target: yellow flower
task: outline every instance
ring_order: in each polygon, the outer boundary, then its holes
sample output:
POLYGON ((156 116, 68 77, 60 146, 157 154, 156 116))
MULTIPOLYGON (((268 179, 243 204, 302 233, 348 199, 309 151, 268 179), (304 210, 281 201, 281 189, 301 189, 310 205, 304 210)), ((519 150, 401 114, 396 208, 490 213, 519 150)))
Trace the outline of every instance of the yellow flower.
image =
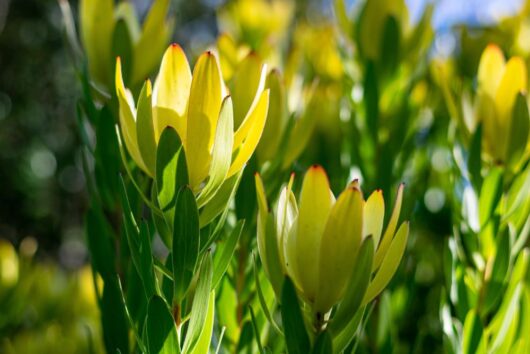
POLYGON ((266 66, 261 66, 259 78, 255 88, 245 93, 250 99, 244 110, 238 109, 241 114, 241 122, 234 133, 234 123, 236 108, 242 108, 238 99, 243 95, 234 96, 234 106, 223 81, 217 58, 212 52, 205 52, 199 57, 192 74, 186 56, 180 46, 173 44, 168 48, 163 57, 159 73, 152 90, 150 80, 146 81, 135 108, 132 96, 124 85, 121 73, 121 61, 118 57, 116 68, 116 87, 120 111, 120 124, 124 142, 130 154, 138 166, 150 176, 155 174, 156 147, 163 130, 169 126, 176 130, 181 140, 186 156, 190 185, 196 193, 203 192, 211 195, 223 181, 239 172, 250 158, 258 143, 264 127, 268 109, 269 91, 265 90, 266 66))
POLYGON ((239 44, 246 44, 256 51, 263 57, 267 57, 277 51, 277 47, 285 38, 294 13, 294 1, 288 0, 239 0, 230 3, 226 6, 222 8, 218 15, 219 26, 223 32, 228 32, 237 40, 239 44))
POLYGON ((330 188, 326 172, 319 166, 314 166, 309 169, 304 178, 300 196, 299 206, 291 190, 292 180, 282 190, 275 210, 269 212, 263 185, 259 176, 256 174, 256 187, 259 201, 258 234, 258 248, 265 270, 277 293, 281 286, 279 281, 285 273, 292 279, 302 297, 321 318, 336 304, 342 300, 354 272, 357 259, 362 242, 370 236, 373 240, 374 248, 373 263, 367 267, 374 274, 364 294, 363 303, 369 302, 384 289, 397 269, 405 248, 408 235, 408 222, 403 223, 396 232, 401 207, 403 192, 403 184, 399 187, 396 203, 384 234, 383 225, 385 207, 382 191, 376 191, 365 201, 357 183, 350 184, 336 200, 330 188), (274 256, 277 252, 277 262, 274 256))
POLYGON ((173 26, 173 20, 165 21, 169 8, 169 0, 156 0, 141 27, 133 3, 124 0, 115 6, 115 0, 80 0, 80 31, 82 43, 87 57, 90 74, 95 83, 108 89, 112 88, 112 81, 113 61, 116 55, 125 55, 129 61, 126 75, 129 83, 133 85, 138 83, 150 74, 157 64, 170 39, 173 26))
POLYGON ((509 152, 510 139, 513 121, 513 112, 518 93, 527 91, 527 68, 521 57, 512 57, 506 62, 502 51, 495 45, 489 45, 484 51, 481 57, 478 70, 478 90, 476 102, 476 120, 483 123, 483 140, 484 150, 493 160, 506 162, 510 159, 509 152))

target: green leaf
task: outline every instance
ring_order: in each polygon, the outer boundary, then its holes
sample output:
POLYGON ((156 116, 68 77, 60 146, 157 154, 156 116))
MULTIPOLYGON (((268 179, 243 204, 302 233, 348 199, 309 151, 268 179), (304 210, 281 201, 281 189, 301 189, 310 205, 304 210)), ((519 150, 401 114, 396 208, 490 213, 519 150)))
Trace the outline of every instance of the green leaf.
POLYGON ((91 208, 88 210, 86 218, 86 234, 88 247, 90 251, 91 259, 94 270, 101 275, 104 281, 106 281, 113 278, 115 273, 115 262, 114 251, 112 243, 112 230, 105 219, 101 209, 96 203, 93 203, 91 208))
POLYGON ((379 60, 386 75, 393 74, 398 67, 400 56, 400 42, 401 36, 399 24, 397 20, 394 16, 387 16, 387 17, 384 23, 384 29, 382 41, 380 43, 381 47, 379 51, 381 54, 379 60))
POLYGON ((307 334, 299 302, 294 285, 290 278, 286 276, 283 283, 282 292, 282 298, 281 313, 288 353, 291 354, 297 354, 295 353, 305 354, 310 352, 310 343, 308 334, 307 334))
POLYGON ((186 161, 180 138, 175 130, 168 126, 162 133, 158 144, 156 160, 156 180, 158 203, 164 214, 167 223, 171 230, 174 219, 176 199, 179 189, 183 186, 189 184, 186 161))
POLYGON ((193 277, 199 254, 199 217, 195 198, 189 186, 184 186, 179 190, 176 203, 172 246, 173 266, 174 292, 174 303, 180 304, 187 292, 193 277))
POLYGON ((352 341, 355 337, 357 333, 365 312, 365 307, 363 307, 354 314, 351 314, 351 319, 341 332, 333 335, 333 347, 336 353, 341 353, 352 341))
POLYGON ((231 97, 227 96, 223 101, 217 124, 212 152, 212 158, 209 173, 209 179, 199 196, 197 200, 199 207, 203 206, 214 196, 221 186, 227 175, 231 162, 232 157, 233 137, 234 124, 233 119, 234 114, 231 97))
POLYGON ((347 286, 343 299, 333 317, 330 326, 330 331, 334 334, 340 333, 348 324, 351 320, 352 314, 356 313, 361 305, 366 291, 371 278, 371 273, 374 251, 374 244, 373 237, 369 237, 365 238, 360 248, 355 265, 352 272, 351 279, 347 286))
POLYGON ((512 296, 509 301, 509 304, 502 318, 501 325, 498 331, 495 333, 492 341, 493 343, 490 349, 490 353, 496 352, 499 347, 503 344, 512 323, 515 319, 516 313, 520 307, 519 304, 520 295, 523 290, 524 284, 520 282, 517 286, 512 296))
POLYGON ((277 333, 283 336, 283 333, 279 325, 275 321, 271 314, 269 309, 261 286, 261 282, 259 278, 260 273, 258 272, 257 265, 257 256, 253 253, 253 269, 256 287, 256 290, 258 297, 259 302, 263 313, 271 325, 273 329, 275 329, 277 333))
POLYGON ((121 299, 121 293, 118 282, 115 279, 106 281, 104 285, 102 298, 100 303, 103 338, 106 350, 110 353, 119 350, 124 353, 129 353, 128 329, 124 306, 124 305, 121 299))
POLYGON ((244 226, 244 220, 240 220, 236 225, 225 242, 217 244, 217 248, 214 259, 214 267, 212 285, 214 290, 220 282, 228 267, 231 261, 238 243, 240 236, 244 226))
POLYGON ((496 251, 491 272, 491 277, 487 280, 485 292, 484 306, 484 313, 486 314, 490 312, 502 298, 504 293, 502 290, 504 287, 506 279, 509 273, 509 270, 511 257, 510 236, 506 233, 502 233, 498 235, 496 251))
POLYGON ((138 100, 136 121, 137 141, 141 156, 151 176, 155 176, 156 156, 156 152, 157 148, 156 145, 152 113, 152 89, 150 80, 146 80, 143 86, 138 100))
POLYGON ((363 86, 364 90, 364 105, 366 124, 369 135, 375 141, 377 141, 379 113, 379 92, 377 75, 374 62, 368 61, 365 68, 365 74, 363 86))
POLYGON ((284 280, 284 271, 280 259, 278 242, 276 226, 273 214, 271 212, 267 217, 265 233, 265 249, 266 259, 261 261, 267 263, 268 276, 270 281, 277 296, 280 296, 282 289, 282 284, 284 280))
POLYGON ((363 300, 363 304, 367 303, 377 296, 386 286, 392 278, 398 267, 406 247, 409 230, 409 222, 404 222, 400 227, 394 237, 378 271, 368 287, 367 291, 363 300))
POLYGON ((467 166, 469 173, 471 181, 474 187, 476 192, 480 191, 482 184, 482 178, 481 174, 482 162, 481 156, 482 146, 482 132, 483 128, 481 122, 477 127, 473 135, 472 135, 467 166))
POLYGON ((180 353, 177 333, 174 320, 168 307, 164 300, 158 296, 153 296, 149 302, 147 312, 146 329, 148 349, 149 353, 153 353, 176 354, 180 353))
POLYGON ((215 291, 211 290, 208 305, 208 310, 205 322, 198 340, 195 347, 191 353, 196 354, 208 354, 210 346, 213 330, 214 323, 215 305, 215 291))
POLYGON ((463 335, 462 350, 463 354, 472 354, 476 353, 479 347, 484 329, 479 316, 477 315, 476 311, 472 310, 467 314, 463 329, 463 335))
POLYGON ((140 265, 141 263, 140 269, 137 269, 143 284, 147 299, 149 299, 156 294, 157 282, 154 270, 153 258, 151 246, 151 242, 152 238, 150 232, 149 227, 146 221, 141 221, 140 226, 139 240, 140 265))
POLYGON ((333 353, 333 346, 332 339, 328 331, 326 330, 322 332, 321 332, 316 339, 315 343, 311 352, 313 354, 328 354, 333 353))
MULTIPOLYGON (((209 224, 218 216, 222 214, 226 217, 229 205, 229 201, 233 199, 243 172, 240 173, 233 176, 226 180, 216 194, 210 201, 210 202, 201 209, 200 216, 200 228, 203 228, 209 224)), ((201 251, 205 245, 201 244, 201 251)))
MULTIPOLYGON (((119 18, 115 25, 112 37, 112 49, 111 62, 106 65, 113 65, 116 57, 122 58, 122 73, 126 84, 130 82, 133 66, 133 47, 131 37, 125 18, 119 18)), ((106 34, 102 35, 106 37, 106 34)))
POLYGON ((511 166, 517 165, 527 146, 528 136, 530 128, 530 116, 526 99, 526 96, 522 93, 518 93, 513 109, 506 154, 506 162, 511 166))
POLYGON ((503 174, 503 169, 500 167, 494 167, 486 177, 483 183, 479 199, 479 220, 481 228, 485 226, 491 218, 502 196, 503 174))
POLYGON ((213 271, 212 270, 212 263, 210 254, 206 253, 203 258, 198 276, 197 286, 195 292, 191 309, 191 316, 183 348, 183 352, 188 353, 193 351, 197 344, 207 318, 211 288, 213 271))
POLYGON ((258 345, 258 349, 260 354, 265 354, 265 351, 261 343, 261 340, 259 331, 256 319, 252 306, 249 307, 253 327, 254 331, 255 338, 258 345))

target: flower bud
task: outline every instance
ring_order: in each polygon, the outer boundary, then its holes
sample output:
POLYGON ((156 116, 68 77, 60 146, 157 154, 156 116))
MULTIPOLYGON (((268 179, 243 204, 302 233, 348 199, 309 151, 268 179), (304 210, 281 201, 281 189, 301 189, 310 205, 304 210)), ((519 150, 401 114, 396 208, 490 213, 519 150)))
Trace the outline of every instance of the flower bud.
POLYGON ((312 166, 306 174, 301 188, 299 208, 291 190, 292 180, 282 190, 275 209, 268 210, 264 188, 259 175, 256 175, 256 187, 258 195, 259 214, 258 221, 258 248, 266 273, 278 295, 281 284, 277 280, 286 275, 290 277, 297 288, 299 294, 311 308, 314 314, 321 318, 335 305, 345 300, 345 295, 352 296, 348 289, 355 274, 361 246, 366 239, 370 238, 375 246, 368 248, 373 255, 362 259, 369 259, 372 263, 362 268, 369 270, 366 278, 371 280, 364 289, 358 289, 362 294, 355 294, 360 300, 358 306, 370 301, 381 292, 388 283, 397 269, 404 251, 408 235, 408 223, 403 223, 396 233, 403 195, 403 185, 399 185, 397 199, 391 217, 383 234, 383 226, 385 206, 382 191, 377 190, 365 201, 357 183, 350 184, 336 199, 331 191, 326 173, 320 166, 312 166), (275 222, 275 227, 271 227, 271 223, 266 221, 272 217, 275 222), (279 269, 283 274, 275 274, 274 269, 279 269), (272 233, 275 242, 270 241, 272 233))
POLYGON ((217 58, 212 52, 205 52, 198 59, 192 75, 186 56, 180 46, 173 44, 166 51, 162 60, 161 67, 151 95, 149 79, 145 84, 135 109, 131 93, 125 88, 122 76, 122 64, 118 57, 116 68, 116 89, 119 102, 121 132, 128 151, 138 166, 153 178, 155 173, 154 158, 158 142, 163 131, 167 126, 175 129, 179 136, 185 152, 190 184, 193 190, 198 196, 198 202, 201 206, 216 193, 224 181, 239 172, 250 158, 257 146, 264 128, 268 110, 269 91, 264 89, 266 66, 254 67, 258 72, 258 82, 249 97, 245 111, 240 109, 241 121, 234 133, 234 117, 236 101, 241 95, 234 95, 234 105, 223 81, 217 58), (146 106, 145 102, 149 102, 146 109, 140 109, 146 106))
MULTIPOLYGON (((521 57, 512 57, 506 62, 502 51, 495 45, 489 45, 484 51, 480 60, 478 72, 478 91, 475 103, 476 108, 475 117, 477 122, 482 122, 483 128, 482 138, 483 144, 483 151, 492 159, 498 162, 508 162, 512 157, 513 152, 520 149, 512 143, 519 139, 510 141, 514 131, 521 129, 526 129, 525 136, 520 143, 524 149, 528 132, 528 115, 526 106, 523 112, 522 116, 516 116, 520 113, 515 110, 518 94, 527 90, 527 68, 521 57), (525 120, 519 127, 519 118, 525 120)), ((527 106, 524 99, 521 104, 527 106)))

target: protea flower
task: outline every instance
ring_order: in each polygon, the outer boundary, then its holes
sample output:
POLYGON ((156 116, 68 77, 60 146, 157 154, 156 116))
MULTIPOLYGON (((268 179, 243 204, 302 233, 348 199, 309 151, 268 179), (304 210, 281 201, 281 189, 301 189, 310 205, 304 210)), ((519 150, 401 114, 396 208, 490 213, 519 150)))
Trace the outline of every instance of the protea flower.
POLYGON ((258 249, 265 271, 278 295, 283 275, 289 275, 301 296, 317 318, 322 319, 334 305, 344 300, 351 280, 361 268, 366 269, 367 287, 354 289, 361 305, 369 302, 384 289, 397 269, 405 248, 409 230, 408 222, 402 223, 396 233, 403 195, 403 185, 399 185, 395 206, 386 229, 383 234, 383 224, 385 207, 381 189, 376 191, 365 201, 357 182, 351 183, 336 199, 330 189, 326 172, 319 166, 314 166, 309 169, 304 178, 298 204, 291 190, 292 180, 282 190, 275 210, 268 210, 264 188, 260 177, 256 174, 256 183, 259 205, 258 232, 258 249), (369 239, 373 241, 368 259, 369 264, 361 265, 357 262, 363 242, 369 239))
MULTIPOLYGON (((225 180, 239 172, 250 158, 258 143, 262 133, 268 111, 269 91, 265 90, 266 66, 262 65, 259 83, 254 93, 244 93, 251 98, 241 122, 234 133, 234 110, 232 104, 232 98, 228 93, 223 81, 217 58, 212 52, 205 52, 198 59, 192 75, 186 56, 180 46, 173 44, 168 48, 163 57, 159 73, 152 91, 150 80, 146 81, 136 108, 130 93, 124 86, 121 71, 121 62, 118 57, 116 68, 116 90, 119 101, 121 130, 126 147, 136 164, 152 178, 155 173, 156 148, 163 130, 168 126, 174 128, 178 134, 185 152, 190 185, 198 197, 199 204, 209 199, 225 180)), ((233 97, 235 106, 239 97, 233 97)))

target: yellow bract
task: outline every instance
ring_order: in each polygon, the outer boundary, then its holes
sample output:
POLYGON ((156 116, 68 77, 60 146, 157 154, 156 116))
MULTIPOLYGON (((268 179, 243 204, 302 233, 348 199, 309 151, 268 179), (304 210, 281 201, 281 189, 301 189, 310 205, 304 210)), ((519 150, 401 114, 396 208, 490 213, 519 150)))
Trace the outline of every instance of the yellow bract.
MULTIPOLYGON (((253 91, 251 102, 247 104, 246 112, 239 128, 234 132, 234 113, 232 101, 236 101, 239 95, 229 96, 222 77, 217 58, 212 52, 206 52, 199 57, 192 75, 184 51, 174 43, 166 51, 162 60, 160 71, 155 83, 152 96, 152 110, 144 113, 140 108, 143 96, 139 100, 137 113, 131 94, 124 86, 121 71, 121 61, 118 57, 116 69, 116 88, 120 109, 120 124, 126 147, 136 164, 150 176, 154 176, 154 165, 141 156, 149 155, 144 146, 138 146, 143 142, 155 142, 155 148, 163 129, 169 126, 175 129, 179 135, 186 154, 190 184, 196 194, 203 190, 208 196, 199 196, 200 204, 211 198, 222 182, 240 171, 250 158, 256 147, 262 134, 268 110, 269 92, 264 89, 266 69, 264 65, 254 67, 257 75, 260 79, 253 91), (145 122, 145 116, 139 117, 140 113, 152 116, 152 129, 142 129, 137 126, 139 122, 145 122)), ((143 90, 148 100, 150 90, 143 90)), ((147 80, 146 87, 151 84, 147 80)))
POLYGON ((326 173, 320 166, 313 166, 306 172, 301 191, 299 208, 291 191, 292 181, 282 190, 276 208, 272 211, 268 210, 264 187, 258 174, 256 178, 259 211, 258 224, 258 237, 259 253, 269 278, 276 278, 276 274, 270 274, 275 267, 274 262, 280 262, 284 273, 292 279, 302 297, 310 306, 314 313, 324 315, 336 304, 341 301, 351 280, 359 251, 364 239, 372 237, 375 245, 374 264, 370 264, 366 269, 372 269, 373 279, 366 289, 362 289, 365 303, 371 300, 384 289, 397 269, 405 249, 408 233, 408 223, 403 223, 396 234, 403 193, 403 185, 399 185, 397 197, 390 221, 382 237, 385 205, 381 190, 376 191, 365 201, 357 183, 352 183, 341 193, 336 201, 330 189, 326 173), (275 232, 279 257, 274 258, 274 253, 267 249, 270 245, 267 240, 271 231, 275 232), (266 220, 272 216, 277 223, 274 230, 268 230, 266 220))
POLYGON ((506 162, 509 137, 512 121, 512 114, 517 94, 527 90, 527 70, 524 61, 519 57, 512 57, 506 63, 502 51, 495 45, 489 45, 484 51, 481 57, 478 72, 478 95, 475 103, 477 107, 475 118, 483 123, 483 139, 485 152, 494 160, 506 162))

